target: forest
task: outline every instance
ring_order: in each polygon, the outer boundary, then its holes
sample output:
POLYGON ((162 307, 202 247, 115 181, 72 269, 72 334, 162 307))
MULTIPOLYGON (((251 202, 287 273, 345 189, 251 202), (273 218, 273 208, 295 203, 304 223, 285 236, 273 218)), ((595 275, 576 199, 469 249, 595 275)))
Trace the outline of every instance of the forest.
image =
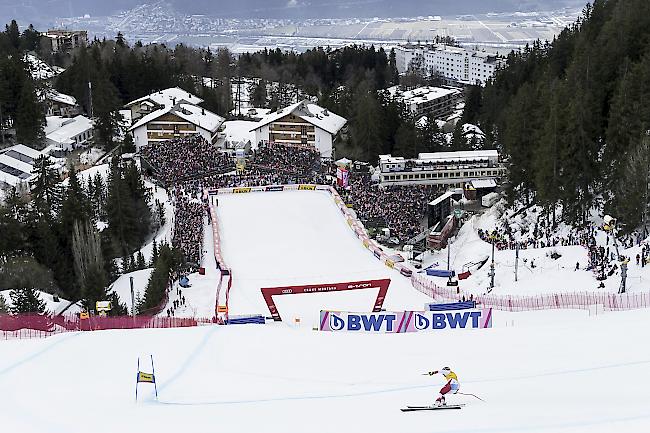
POLYGON ((591 212, 610 214, 618 218, 622 230, 629 232, 646 225, 649 199, 650 163, 649 143, 650 115, 650 2, 643 0, 597 0, 591 5, 587 5, 577 22, 548 43, 537 42, 508 56, 507 64, 483 90, 478 103, 479 123, 493 141, 499 144, 508 157, 510 200, 525 203, 534 202, 544 207, 547 217, 555 223, 561 219, 575 225, 585 225, 591 212))

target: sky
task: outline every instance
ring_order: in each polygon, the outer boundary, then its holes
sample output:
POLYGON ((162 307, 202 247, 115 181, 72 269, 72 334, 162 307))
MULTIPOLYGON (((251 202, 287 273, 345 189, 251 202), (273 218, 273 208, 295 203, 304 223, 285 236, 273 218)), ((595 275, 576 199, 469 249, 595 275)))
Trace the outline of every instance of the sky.
MULTIPOLYGON (((307 18, 388 17, 430 15, 480 14, 491 12, 543 10, 555 9, 567 6, 580 6, 587 0, 404 0, 397 2, 393 0, 240 0, 236 2, 228 0, 168 0, 178 12, 185 14, 205 14, 225 17, 250 18, 307 18)), ((103 16, 112 14, 148 2, 144 0, 113 0, 109 2, 102 0, 0 0, 0 17, 4 22, 16 17, 19 21, 42 22, 44 18, 82 16, 86 14, 93 16, 103 16)))

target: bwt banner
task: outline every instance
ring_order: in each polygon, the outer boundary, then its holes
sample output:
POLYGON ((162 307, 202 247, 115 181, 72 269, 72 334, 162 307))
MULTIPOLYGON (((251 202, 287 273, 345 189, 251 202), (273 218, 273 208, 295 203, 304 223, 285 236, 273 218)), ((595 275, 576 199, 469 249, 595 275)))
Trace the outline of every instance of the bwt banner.
POLYGON ((407 332, 436 331, 450 329, 475 329, 492 327, 492 308, 477 310, 470 310, 459 312, 437 312, 413 311, 397 312, 363 313, 320 311, 320 331, 343 332, 403 333, 407 332))

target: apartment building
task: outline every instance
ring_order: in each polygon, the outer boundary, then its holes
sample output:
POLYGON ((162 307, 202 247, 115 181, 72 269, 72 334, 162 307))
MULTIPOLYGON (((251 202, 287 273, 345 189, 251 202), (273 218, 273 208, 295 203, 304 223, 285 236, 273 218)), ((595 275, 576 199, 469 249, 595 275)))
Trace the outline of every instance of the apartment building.
POLYGON ((481 51, 439 44, 427 45, 407 44, 396 47, 395 51, 398 71, 404 74, 412 64, 423 69, 427 75, 436 74, 451 82, 473 85, 477 84, 484 85, 494 74, 503 61, 499 56, 481 51))
POLYGON ((88 45, 88 38, 87 31, 80 30, 51 29, 42 34, 50 44, 51 52, 69 52, 78 47, 88 45))
POLYGON ((479 151, 463 151, 451 152, 419 153, 418 158, 410 159, 388 155, 380 155, 380 184, 388 185, 436 184, 457 187, 463 187, 465 183, 480 179, 493 179, 497 181, 506 175, 506 166, 499 161, 499 155, 497 150, 483 150, 479 151))
POLYGON ((411 113, 417 118, 421 116, 430 114, 439 119, 446 118, 452 114, 457 104, 462 98, 462 92, 457 88, 425 86, 401 92, 397 85, 387 89, 388 93, 394 98, 403 102, 411 113))
POLYGON ((211 143, 216 144, 220 129, 225 119, 201 107, 188 103, 181 102, 159 109, 138 119, 129 129, 133 136, 135 145, 137 149, 147 144, 153 144, 197 134, 201 135, 204 139, 211 143))
POLYGON ((333 158, 333 144, 336 140, 340 131, 348 123, 346 119, 319 106, 307 100, 304 100, 269 114, 263 118, 251 131, 255 133, 256 143, 265 142, 271 142, 293 146, 303 146, 317 149, 320 153, 322 158, 333 158))

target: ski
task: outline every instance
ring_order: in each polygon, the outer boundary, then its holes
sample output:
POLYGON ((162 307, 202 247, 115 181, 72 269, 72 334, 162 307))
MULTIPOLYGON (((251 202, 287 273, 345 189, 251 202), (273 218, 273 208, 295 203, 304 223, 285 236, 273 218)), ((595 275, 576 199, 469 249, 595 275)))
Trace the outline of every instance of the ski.
POLYGON ((420 411, 435 410, 458 409, 460 409, 466 405, 463 404, 459 404, 455 405, 433 406, 408 406, 405 408, 401 408, 402 413, 403 412, 420 411))

